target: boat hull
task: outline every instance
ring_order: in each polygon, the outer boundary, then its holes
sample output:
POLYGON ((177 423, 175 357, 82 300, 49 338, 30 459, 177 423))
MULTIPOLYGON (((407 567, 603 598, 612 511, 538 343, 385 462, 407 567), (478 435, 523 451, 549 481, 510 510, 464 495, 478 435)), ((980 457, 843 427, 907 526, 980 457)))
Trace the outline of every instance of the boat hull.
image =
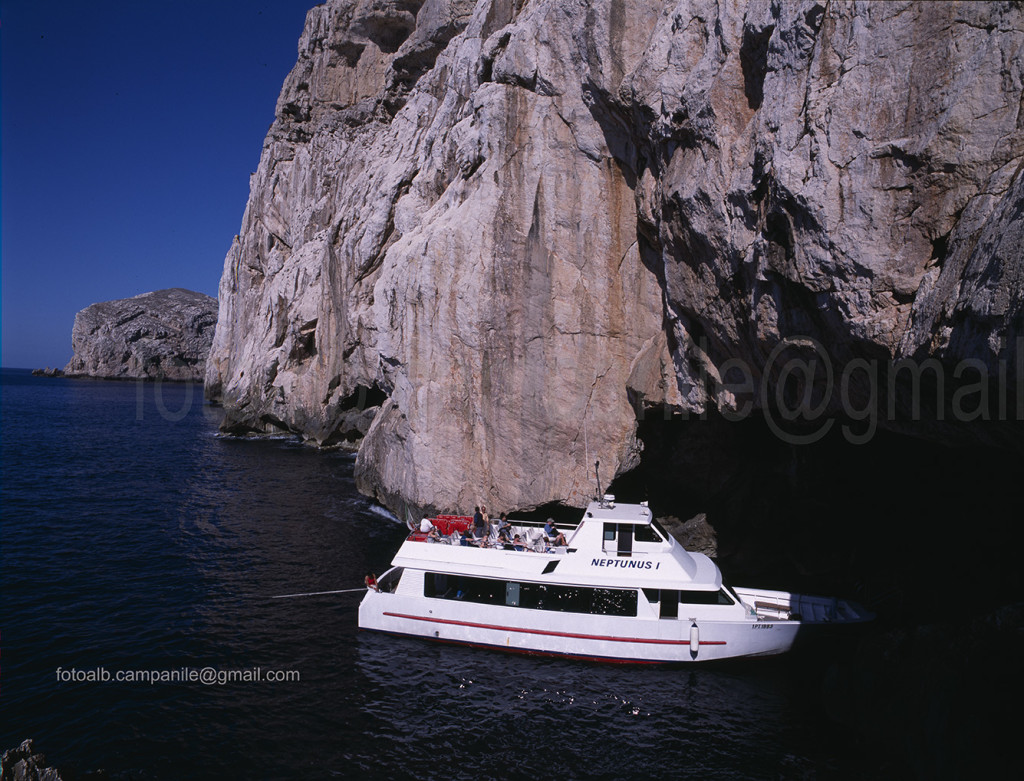
POLYGON ((493 529, 491 535, 466 535, 471 518, 446 516, 424 520, 399 549, 389 570, 378 580, 378 590, 368 591, 359 608, 360 629, 515 652, 627 663, 674 664, 775 655, 790 651, 805 626, 861 621, 864 613, 842 601, 782 592, 727 588, 715 563, 703 554, 688 552, 656 524, 647 505, 615 504, 612 496, 591 503, 575 529, 555 529, 564 544, 553 544, 553 540, 535 522, 516 522, 511 525, 512 543, 502 543, 493 529))
POLYGON ((800 627, 800 622, 726 621, 641 619, 632 617, 577 615, 524 610, 510 607, 424 600, 394 594, 369 592, 360 606, 359 623, 361 629, 517 653, 567 657, 605 662, 651 664, 674 664, 721 659, 774 655, 788 651, 793 645, 800 627))

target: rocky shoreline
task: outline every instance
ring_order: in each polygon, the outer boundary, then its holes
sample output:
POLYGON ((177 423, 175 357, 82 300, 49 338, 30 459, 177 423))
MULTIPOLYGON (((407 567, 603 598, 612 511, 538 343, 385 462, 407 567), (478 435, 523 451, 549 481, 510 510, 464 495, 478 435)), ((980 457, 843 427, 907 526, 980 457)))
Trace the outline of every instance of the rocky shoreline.
POLYGON ((0 781, 63 781, 61 774, 56 768, 50 766, 45 755, 36 751, 33 739, 26 739, 18 747, 4 751, 0 760, 0 781))

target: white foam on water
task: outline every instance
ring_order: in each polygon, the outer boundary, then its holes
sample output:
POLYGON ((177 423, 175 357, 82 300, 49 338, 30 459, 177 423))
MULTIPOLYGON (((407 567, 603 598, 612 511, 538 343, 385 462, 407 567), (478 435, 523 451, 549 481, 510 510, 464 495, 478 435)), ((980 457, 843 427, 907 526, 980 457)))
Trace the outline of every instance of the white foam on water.
POLYGON ((400 519, 385 508, 375 504, 371 504, 368 511, 392 521, 397 524, 405 526, 405 522, 400 519))

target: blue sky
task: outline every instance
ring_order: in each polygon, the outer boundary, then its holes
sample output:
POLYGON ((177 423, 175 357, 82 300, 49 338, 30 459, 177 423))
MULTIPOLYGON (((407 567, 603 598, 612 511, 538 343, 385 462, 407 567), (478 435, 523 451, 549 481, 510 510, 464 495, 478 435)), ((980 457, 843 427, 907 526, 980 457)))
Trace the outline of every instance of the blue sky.
POLYGON ((256 169, 280 88, 294 62, 306 12, 316 0, 2 0, 0 7, 0 91, 2 190, 2 367, 63 366, 71 357, 71 329, 76 312, 88 305, 168 287, 185 287, 215 296, 225 254, 240 225, 248 193, 248 175, 256 169))

